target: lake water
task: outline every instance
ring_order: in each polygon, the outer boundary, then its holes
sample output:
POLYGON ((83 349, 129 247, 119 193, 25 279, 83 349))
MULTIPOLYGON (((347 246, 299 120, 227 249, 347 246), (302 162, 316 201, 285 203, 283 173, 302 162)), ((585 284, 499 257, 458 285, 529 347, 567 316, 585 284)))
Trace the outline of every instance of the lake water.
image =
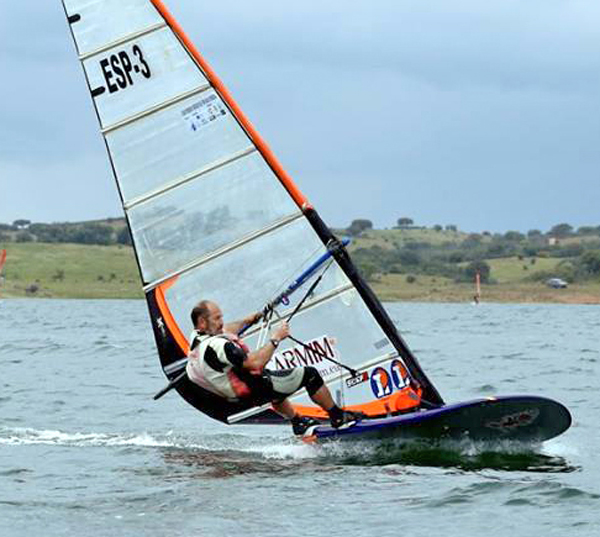
POLYGON ((312 447, 294 441, 288 426, 226 426, 202 416, 172 392, 156 403, 151 396, 165 384, 155 352, 144 301, 5 300, 0 303, 0 536, 62 535, 133 536, 397 536, 404 533, 447 536, 600 536, 599 388, 600 346, 600 310, 599 306, 546 305, 392 304, 385 305, 447 403, 495 394, 538 394, 566 403, 575 418, 572 428, 560 437, 540 446, 455 444, 339 445, 312 447))

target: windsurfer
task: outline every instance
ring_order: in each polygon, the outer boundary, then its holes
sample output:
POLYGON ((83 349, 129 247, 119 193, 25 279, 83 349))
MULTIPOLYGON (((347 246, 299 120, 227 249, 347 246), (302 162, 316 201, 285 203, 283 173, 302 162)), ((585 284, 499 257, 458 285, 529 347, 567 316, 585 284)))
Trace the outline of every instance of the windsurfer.
POLYGON ((235 322, 224 324, 221 310, 215 302, 203 300, 193 308, 191 315, 194 331, 190 339, 190 353, 186 371, 191 381, 230 401, 249 399, 255 404, 271 403, 276 412, 290 420, 295 434, 302 434, 311 426, 319 424, 318 420, 298 414, 287 398, 303 386, 313 401, 328 413, 332 427, 349 427, 362 418, 362 414, 343 410, 335 404, 329 391, 317 369, 313 367, 300 367, 278 371, 270 371, 265 368, 281 341, 290 335, 289 325, 284 321, 274 330, 268 343, 255 351, 250 351, 237 334, 246 326, 260 320, 261 313, 257 313, 235 322))

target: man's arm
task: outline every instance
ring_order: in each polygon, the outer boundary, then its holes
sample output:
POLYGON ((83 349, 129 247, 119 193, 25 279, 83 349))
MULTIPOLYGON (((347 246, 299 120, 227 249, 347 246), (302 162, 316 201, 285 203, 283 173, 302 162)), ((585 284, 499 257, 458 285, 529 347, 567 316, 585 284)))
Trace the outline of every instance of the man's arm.
POLYGON ((274 354, 279 342, 288 337, 290 332, 288 323, 284 321, 271 335, 271 339, 261 348, 249 353, 243 363, 243 367, 253 373, 260 373, 264 368, 274 354))
POLYGON ((223 331, 227 333, 239 334, 244 327, 252 325, 259 321, 262 317, 262 312, 257 312, 247 316, 240 320, 231 322, 223 326, 223 331))

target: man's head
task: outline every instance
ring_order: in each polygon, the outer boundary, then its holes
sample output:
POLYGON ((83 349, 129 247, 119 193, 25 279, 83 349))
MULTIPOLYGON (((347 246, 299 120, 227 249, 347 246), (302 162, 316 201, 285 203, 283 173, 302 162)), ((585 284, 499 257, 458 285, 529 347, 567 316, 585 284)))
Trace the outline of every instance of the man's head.
POLYGON ((194 328, 202 332, 212 335, 222 334, 223 330, 223 318, 222 313, 219 307, 216 303, 206 300, 201 300, 193 309, 191 313, 191 317, 194 328))

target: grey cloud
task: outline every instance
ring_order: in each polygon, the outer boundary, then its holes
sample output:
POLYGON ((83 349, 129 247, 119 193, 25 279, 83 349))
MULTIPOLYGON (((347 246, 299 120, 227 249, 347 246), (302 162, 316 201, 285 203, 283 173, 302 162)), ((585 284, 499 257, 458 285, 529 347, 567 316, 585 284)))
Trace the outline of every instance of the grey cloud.
MULTIPOLYGON (((423 224, 454 223, 469 230, 546 228, 569 218, 572 225, 594 224, 597 211, 588 200, 600 197, 597 146, 600 124, 598 97, 600 70, 600 4, 581 1, 417 1, 367 0, 288 3, 262 0, 249 4, 233 0, 216 3, 169 0, 171 10, 294 178, 332 225, 340 226, 359 216, 373 219, 377 225, 390 225, 403 214, 423 224)), ((5 3, 0 9, 0 72, 12 82, 0 86, 0 182, 10 181, 15 194, 0 198, 0 222, 19 217, 55 220, 79 218, 89 209, 90 218, 121 213, 95 116, 59 0, 35 6, 5 3), (39 180, 51 205, 20 195, 16 175, 31 190, 39 180), (70 192, 75 201, 64 205, 48 183, 70 192)))

